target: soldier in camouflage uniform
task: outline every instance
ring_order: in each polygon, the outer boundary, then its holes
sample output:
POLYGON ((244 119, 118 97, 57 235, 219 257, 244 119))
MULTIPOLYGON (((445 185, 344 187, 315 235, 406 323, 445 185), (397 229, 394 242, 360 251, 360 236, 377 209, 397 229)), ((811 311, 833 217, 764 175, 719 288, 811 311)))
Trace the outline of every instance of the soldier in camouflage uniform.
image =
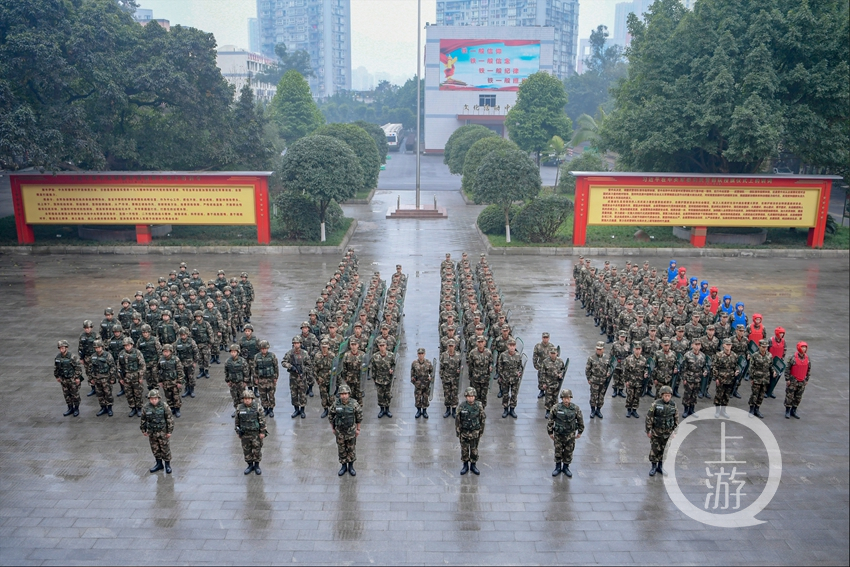
POLYGON ((543 381, 541 371, 541 367, 543 363, 548 357, 548 350, 556 348, 550 341, 550 335, 548 332, 544 332, 540 343, 536 344, 533 350, 532 362, 534 369, 538 371, 538 399, 545 397, 545 392, 543 386, 543 381))
POLYGON ((723 343, 723 350, 713 358, 712 372, 716 387, 716 391, 714 399, 714 405, 716 406, 715 417, 720 417, 729 418, 725 410, 729 402, 729 397, 734 386, 739 371, 737 365, 738 358, 732 350, 732 343, 731 339, 725 339, 723 343))
POLYGON ((226 337, 226 327, 221 312, 215 306, 215 300, 212 298, 207 298, 205 304, 206 308, 203 312, 202 317, 210 326, 212 330, 212 334, 210 342, 211 355, 211 363, 220 363, 219 358, 219 349, 222 342, 226 337))
MULTIPOLYGON (((196 342, 190 336, 190 331, 184 327, 179 330, 179 338, 173 345, 176 356, 179 362, 185 388, 182 397, 189 396, 193 398, 195 397, 196 378, 194 373, 195 365, 198 361, 200 357, 200 350, 196 342)), ((208 373, 205 373, 205 377, 209 377, 208 373)))
POLYGON ((145 374, 146 366, 144 356, 133 344, 133 340, 129 337, 125 337, 123 343, 124 347, 118 358, 118 364, 120 376, 120 382, 125 390, 127 403, 130 409, 129 417, 133 417, 137 415, 141 415, 141 411, 143 402, 143 381, 145 374))
POLYGON ((161 344, 157 338, 151 335, 151 329, 149 325, 143 324, 141 328, 141 335, 138 340, 136 346, 142 354, 145 360, 145 378, 148 390, 157 388, 159 382, 158 373, 158 362, 162 353, 162 348, 161 344))
POLYGON ((126 297, 121 299, 121 309, 120 309, 117 317, 118 321, 122 326, 123 328, 128 329, 132 321, 132 315, 134 311, 131 306, 131 302, 129 298, 126 297))
POLYGON ((655 370, 653 376, 653 383, 656 389, 655 394, 657 400, 661 395, 659 389, 663 386, 671 386, 674 374, 678 373, 676 353, 670 349, 671 342, 669 337, 666 336, 662 338, 660 350, 656 351, 654 359, 655 361, 655 370))
POLYGON ((550 437, 554 442, 554 456, 556 465, 552 474, 553 478, 563 472, 568 477, 573 477, 569 467, 575 447, 575 441, 580 438, 584 430, 584 423, 581 410, 577 405, 571 402, 572 394, 571 390, 565 389, 560 392, 561 402, 553 407, 547 425, 547 431, 550 437))
POLYGON ((456 416, 456 409, 458 405, 458 390, 460 382, 460 377, 462 365, 462 357, 460 353, 456 352, 456 342, 454 338, 448 338, 446 342, 446 351, 441 354, 439 360, 439 366, 440 378, 443 386, 444 400, 446 411, 443 416, 445 418, 456 416))
POLYGON ((661 395, 660 399, 655 399, 647 412, 645 424, 646 433, 651 442, 651 448, 649 458, 652 466, 648 476, 653 476, 657 473, 664 473, 662 465, 664 450, 678 423, 678 415, 675 403, 672 399, 672 389, 668 386, 662 386, 659 390, 661 395))
POLYGON ((323 411, 320 417, 322 419, 326 418, 331 402, 331 395, 329 391, 330 383, 330 375, 333 367, 334 353, 331 349, 331 342, 325 337, 321 342, 320 350, 314 356, 312 362, 312 368, 316 378, 316 382, 319 388, 322 407, 323 411))
MULTIPOLYGON (((376 342, 378 348, 378 352, 374 353, 371 358, 369 363, 370 375, 375 384, 377 392, 377 401, 380 408, 378 418, 385 416, 391 418, 390 406, 392 399, 392 393, 391 393, 395 363, 395 359, 393 355, 388 352, 386 340, 382 338, 378 338, 376 342)), ((324 344, 328 344, 325 340, 324 344)))
POLYGON ((682 416, 684 418, 695 413, 695 405, 697 402, 697 394, 701 380, 707 374, 705 355, 700 352, 701 344, 699 341, 694 341, 691 346, 692 350, 684 354, 682 373, 682 378, 684 385, 683 405, 685 409, 682 416))
POLYGON ((214 343, 214 332, 210 324, 204 320, 204 312, 197 309, 194 313, 194 321, 190 329, 192 337, 196 344, 199 351, 198 364, 199 373, 198 378, 202 376, 209 377, 209 369, 211 361, 211 354, 214 343))
POLYGON ((230 345, 230 358, 226 361, 224 366, 225 376, 225 381, 229 389, 234 407, 234 414, 230 417, 235 417, 235 408, 237 408, 241 399, 241 395, 244 390, 249 389, 250 373, 250 367, 248 362, 240 354, 241 348, 235 343, 230 345))
POLYGON ((642 354, 642 347, 641 343, 637 342, 633 344, 633 352, 625 360, 623 364, 623 372, 627 391, 626 410, 627 410, 626 417, 632 417, 639 418, 637 411, 639 405, 642 389, 643 381, 647 374, 647 360, 642 354))
POLYGON ((476 338, 476 348, 469 351, 467 355, 467 364, 471 386, 476 392, 478 401, 485 409, 487 400, 490 378, 493 371, 493 356, 490 350, 485 347, 485 339, 482 335, 476 338))
POLYGON ((254 328, 252 324, 246 324, 243 328, 243 334, 238 341, 240 348, 240 355, 245 359, 248 364, 248 373, 246 383, 246 388, 251 388, 255 386, 255 370, 253 366, 254 357, 259 353, 259 340, 254 333, 254 328))
POLYGON ((112 329, 117 321, 114 318, 114 312, 113 308, 109 307, 104 309, 104 318, 101 322, 99 332, 101 340, 105 342, 109 341, 112 335, 112 329))
POLYGON ((148 470, 153 474, 164 468, 167 474, 172 474, 171 462, 170 438, 174 429, 174 420, 171 410, 166 402, 160 399, 158 389, 153 389, 148 392, 148 401, 139 412, 141 419, 140 428, 144 436, 148 438, 153 455, 156 461, 155 466, 148 470))
MULTIPOLYGON (((123 341, 125 337, 123 331, 123 327, 117 322, 112 328, 112 334, 108 342, 105 342, 105 346, 108 351, 117 365, 119 356, 123 349, 123 341)), ((119 391, 116 395, 116 397, 123 396, 125 393, 123 385, 121 383, 119 391)))
POLYGON ((560 385, 565 365, 562 359, 558 355, 556 349, 550 349, 547 356, 542 365, 543 382, 544 390, 546 395, 544 400, 545 412, 545 419, 549 418, 551 409, 557 402, 558 389, 560 385))
POLYGON ((414 394, 415 406, 417 410, 415 418, 423 417, 428 420, 427 408, 430 406, 429 394, 431 383, 434 378, 434 369, 432 363, 425 359, 425 348, 417 348, 417 359, 412 362, 411 367, 411 382, 414 386, 414 394))
POLYGON ((95 351, 94 344, 98 337, 93 331, 93 323, 90 319, 83 322, 83 331, 80 336, 78 346, 78 352, 79 360, 83 365, 91 390, 86 397, 90 397, 96 394, 93 374, 91 366, 91 358, 95 351))
POLYGON ((248 463, 248 467, 243 471, 246 476, 252 472, 261 476, 260 462, 262 458, 262 452, 263 440, 268 434, 264 417, 261 406, 255 402, 253 391, 246 389, 242 395, 242 403, 237 407, 235 417, 235 430, 241 441, 244 459, 248 463))
POLYGON ((172 319, 170 310, 164 310, 158 326, 156 329, 156 335, 161 344, 171 343, 172 344, 177 340, 180 328, 172 319))
POLYGON ((92 356, 92 370, 94 374, 94 381, 100 406, 100 411, 95 415, 100 416, 106 414, 112 416, 112 406, 113 402, 112 387, 115 384, 117 375, 117 369, 112 355, 104 350, 104 346, 102 341, 99 340, 94 343, 95 352, 92 356))
POLYGON ((360 433, 360 426, 362 419, 362 409, 359 403, 351 397, 351 388, 346 384, 342 384, 339 388, 339 395, 335 402, 331 405, 328 417, 337 442, 339 462, 342 465, 337 475, 342 476, 347 472, 352 476, 356 475, 354 464, 356 457, 356 440, 360 433))
MULTIPOLYGON (((297 417, 306 418, 305 410, 307 399, 307 386, 306 377, 311 373, 312 363, 310 352, 303 349, 303 339, 300 335, 292 338, 292 349, 285 354, 281 362, 281 366, 288 370, 291 401, 295 412, 291 415, 293 419, 297 417)), ((268 342, 264 341, 261 344, 261 353, 266 353, 268 349, 268 342), (266 348, 262 350, 265 344, 266 348)), ((272 411, 274 407, 274 390, 272 390, 270 403, 272 411)), ((260 374, 260 354, 256 357, 258 373, 260 374)), ((264 378, 260 378, 261 399, 262 399, 264 378)), ((275 382, 277 381, 277 366, 275 361, 275 382)), ((273 412, 267 412, 268 416, 273 417, 273 412)))
POLYGON ((349 342, 349 351, 343 355, 341 363, 341 371, 340 376, 341 380, 349 386, 351 396, 361 407, 363 397, 360 380, 363 363, 363 354, 359 350, 359 343, 352 338, 349 342))
POLYGON ((700 339, 705 333, 704 327, 700 323, 700 317, 698 313, 694 313, 691 317, 691 322, 685 325, 685 335, 689 341, 693 342, 700 339))
POLYGON ((595 353, 588 358, 586 365, 585 372, 586 378, 590 388, 590 401, 591 411, 590 418, 598 417, 602 420, 601 408, 604 404, 605 393, 602 388, 605 388, 610 360, 604 353, 605 342, 600 341, 596 343, 595 353))
POLYGON ((623 363, 631 352, 631 346, 627 341, 628 333, 625 329, 618 332, 618 341, 612 345, 611 356, 617 359, 617 366, 614 373, 613 380, 612 397, 619 396, 625 398, 626 396, 624 392, 625 384, 625 380, 623 370, 623 363))
POLYGON ((485 406, 480 402, 476 400, 476 391, 474 387, 468 387, 465 392, 465 401, 459 405, 455 424, 456 434, 460 441, 461 457, 464 465, 459 474, 464 475, 471 470, 476 475, 480 474, 476 464, 479 457, 478 446, 484 431, 486 420, 485 406))
POLYGON ((68 352, 69 346, 69 342, 61 339, 58 343, 59 354, 56 357, 54 363, 54 377, 61 386, 68 410, 62 414, 66 417, 70 415, 78 416, 80 399, 79 391, 83 369, 77 356, 68 352))
POLYGON ((759 409, 763 401, 772 376, 772 365, 773 355, 769 353, 767 349, 770 344, 769 339, 763 339, 759 341, 759 351, 750 355, 749 364, 750 374, 752 381, 752 392, 749 401, 749 414, 760 418, 764 418, 759 409))
MULTIPOLYGON (((746 335, 746 326, 742 324, 737 324, 735 330, 735 332, 731 338, 732 344, 732 351, 737 357, 744 356, 745 358, 749 356, 749 339, 746 335)), ((738 387, 736 386, 732 391, 732 396, 736 398, 741 398, 741 396, 738 392, 738 387)))
POLYGON ((177 357, 172 355, 173 351, 173 345, 167 344, 162 346, 162 355, 158 362, 158 375, 160 383, 160 390, 172 409, 174 417, 181 417, 180 409, 182 402, 180 391, 183 381, 181 364, 177 357))
POLYGON ((503 411, 502 417, 505 418, 509 415, 516 419, 515 408, 517 404, 518 392, 518 388, 523 374, 522 361, 520 354, 516 352, 516 343, 515 339, 511 338, 507 340, 507 350, 500 355, 497 361, 497 373, 499 378, 500 388, 503 393, 502 399, 503 411))
POLYGON ((245 323, 250 322, 250 318, 252 317, 252 312, 251 307, 255 297, 254 287, 248 279, 248 272, 241 272, 241 281, 239 285, 242 291, 242 295, 244 303, 245 323))

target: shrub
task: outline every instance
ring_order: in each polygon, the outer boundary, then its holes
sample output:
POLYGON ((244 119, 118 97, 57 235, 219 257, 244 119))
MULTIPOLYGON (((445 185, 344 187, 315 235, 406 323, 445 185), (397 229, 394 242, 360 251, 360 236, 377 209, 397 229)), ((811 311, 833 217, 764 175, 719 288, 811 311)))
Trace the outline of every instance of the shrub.
POLYGON ((574 206, 570 200, 562 196, 552 195, 535 198, 519 211, 511 221, 512 229, 518 239, 530 243, 538 243, 553 242, 556 233, 565 220, 573 210, 574 206))
POLYGON ((572 171, 608 171, 606 163, 598 154, 586 151, 574 158, 569 162, 561 166, 560 178, 557 188, 557 193, 568 194, 575 194, 576 178, 567 172, 572 171))
POLYGON ((467 152, 473 144, 481 138, 498 136, 496 133, 481 125, 474 124, 462 126, 453 132, 447 141, 444 148, 444 157, 443 162, 449 166, 450 173, 457 175, 463 174, 463 164, 467 152))
MULTIPOLYGON (((316 204, 309 196, 298 192, 284 191, 276 199, 278 211, 273 220, 272 231, 275 237, 291 240, 320 241, 320 219, 316 204)), ((342 209, 336 202, 332 201, 325 212, 326 233, 332 232, 339 227, 344 215, 342 209)))
MULTIPOLYGON (((505 223, 504 212, 501 206, 493 204, 488 206, 481 211, 477 220, 478 227, 486 234, 493 235, 505 235, 505 223)), ((511 225, 515 217, 522 207, 519 206, 512 206, 510 214, 511 225)))
POLYGON ((487 136, 477 141, 469 148, 464 159, 462 184, 462 188, 466 193, 474 196, 474 187, 477 171, 484 159, 488 156, 490 152, 500 149, 516 149, 516 145, 511 141, 495 136, 487 136))

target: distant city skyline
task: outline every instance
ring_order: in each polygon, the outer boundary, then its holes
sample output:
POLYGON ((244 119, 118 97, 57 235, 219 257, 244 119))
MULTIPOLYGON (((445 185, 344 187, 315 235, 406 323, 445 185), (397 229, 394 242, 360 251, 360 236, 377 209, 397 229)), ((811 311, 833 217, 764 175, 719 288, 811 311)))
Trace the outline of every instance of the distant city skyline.
MULTIPOLYGON (((352 71, 362 66, 373 75, 390 76, 397 82, 403 77, 414 77, 416 70, 416 39, 412 32, 416 27, 416 0, 351 0, 352 71)), ((256 17, 256 2, 252 0, 138 0, 140 8, 153 10, 155 18, 168 19, 172 25, 195 27, 214 34, 219 47, 226 45, 233 45, 246 49, 250 47, 247 19, 256 17)), ((591 31, 601 24, 608 26, 612 37, 615 17, 615 5, 624 0, 581 0, 579 10, 579 38, 588 38, 591 31)), ((422 0, 422 25, 436 22, 436 0, 422 0)), ((424 29, 422 35, 424 47, 424 29)))

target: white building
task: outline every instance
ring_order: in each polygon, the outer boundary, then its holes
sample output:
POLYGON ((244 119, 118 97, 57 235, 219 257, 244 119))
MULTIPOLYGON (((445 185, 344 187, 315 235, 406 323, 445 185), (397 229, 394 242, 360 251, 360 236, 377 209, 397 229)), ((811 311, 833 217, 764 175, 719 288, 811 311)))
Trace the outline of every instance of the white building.
POLYGON ((258 101, 270 102, 276 92, 276 85, 258 82, 255 77, 259 73, 265 72, 276 61, 263 55, 245 50, 232 45, 221 46, 217 53, 217 65, 225 79, 236 88, 236 97, 245 84, 249 82, 254 91, 255 97, 258 101))
POLYGON ((480 124, 507 138, 504 124, 506 112, 515 105, 519 86, 525 78, 539 70, 553 74, 553 55, 555 43, 555 28, 549 27, 429 26, 426 31, 425 66, 424 152, 442 154, 447 140, 456 129, 466 124, 480 124))

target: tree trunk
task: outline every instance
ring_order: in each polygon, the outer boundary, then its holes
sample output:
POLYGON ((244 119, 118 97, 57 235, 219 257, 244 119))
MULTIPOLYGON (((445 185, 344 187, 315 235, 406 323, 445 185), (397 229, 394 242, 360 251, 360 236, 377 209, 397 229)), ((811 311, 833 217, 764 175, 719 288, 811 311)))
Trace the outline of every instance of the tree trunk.
POLYGON ((325 226, 325 222, 321 222, 321 234, 320 241, 325 243, 326 239, 325 226))
POLYGON ((506 224, 506 242, 508 243, 512 242, 511 241, 510 225, 506 224))
POLYGON ((510 243, 511 239, 509 221, 510 208, 512 207, 508 203, 508 206, 504 209, 506 228, 506 242, 510 243))

